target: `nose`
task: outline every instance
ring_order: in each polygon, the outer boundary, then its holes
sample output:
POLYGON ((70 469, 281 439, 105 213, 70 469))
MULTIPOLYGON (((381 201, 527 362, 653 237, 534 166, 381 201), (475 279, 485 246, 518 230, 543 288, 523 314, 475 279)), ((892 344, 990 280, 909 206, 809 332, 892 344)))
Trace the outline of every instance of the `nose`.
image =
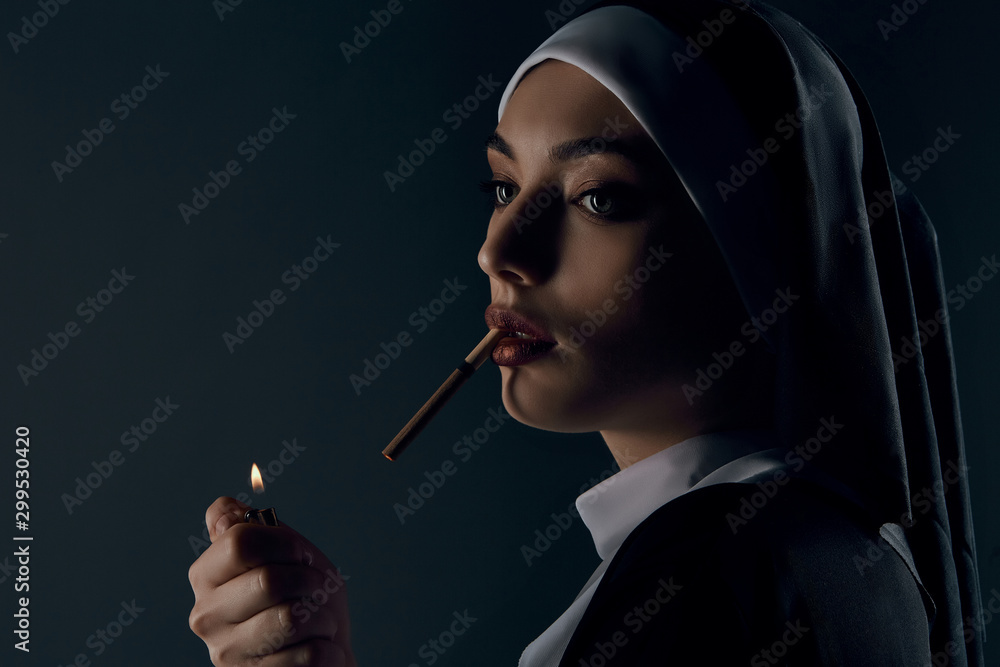
POLYGON ((558 258, 558 241, 562 228, 564 207, 561 188, 558 183, 549 183, 529 189, 522 189, 511 203, 495 212, 490 222, 485 241, 479 252, 478 259, 481 268, 490 278, 517 285, 529 286, 544 283, 556 269, 558 258))

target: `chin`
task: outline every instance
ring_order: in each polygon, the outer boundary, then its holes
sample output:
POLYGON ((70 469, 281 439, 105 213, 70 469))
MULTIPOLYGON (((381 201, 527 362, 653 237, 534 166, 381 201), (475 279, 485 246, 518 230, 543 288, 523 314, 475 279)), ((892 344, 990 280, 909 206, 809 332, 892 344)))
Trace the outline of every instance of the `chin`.
POLYGON ((641 372, 623 375, 597 376, 586 372, 549 374, 542 366, 501 367, 503 405, 507 411, 517 422, 543 430, 564 433, 581 433, 611 430, 652 432, 665 429, 689 432, 701 423, 698 411, 687 403, 680 389, 682 382, 671 374, 652 380, 641 372))
POLYGON ((601 430, 599 416, 607 407, 596 403, 593 396, 589 398, 580 391, 580 385, 573 387, 554 386, 550 383, 544 382, 531 369, 503 367, 501 371, 502 381, 502 400, 506 411, 517 421, 528 426, 542 430, 565 433, 581 433, 601 430))

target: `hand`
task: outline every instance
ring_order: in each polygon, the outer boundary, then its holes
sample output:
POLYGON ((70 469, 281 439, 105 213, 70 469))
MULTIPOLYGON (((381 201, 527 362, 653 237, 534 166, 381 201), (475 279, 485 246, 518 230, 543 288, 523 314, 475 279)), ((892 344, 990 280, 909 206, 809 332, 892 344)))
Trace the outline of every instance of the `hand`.
POLYGON ((189 620, 190 628, 207 644, 214 666, 221 667, 252 665, 256 667, 316 666, 331 667, 356 667, 350 641, 350 629, 344 578, 316 547, 288 526, 273 527, 242 523, 247 506, 232 498, 220 497, 207 509, 206 518, 212 544, 190 567, 189 579, 196 598, 189 620))

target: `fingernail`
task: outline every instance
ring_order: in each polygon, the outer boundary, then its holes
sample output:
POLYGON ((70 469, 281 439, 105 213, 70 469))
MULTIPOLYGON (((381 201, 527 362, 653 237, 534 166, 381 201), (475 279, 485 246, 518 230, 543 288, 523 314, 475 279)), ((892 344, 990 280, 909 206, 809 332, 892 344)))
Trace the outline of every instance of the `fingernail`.
POLYGON ((220 517, 215 526, 215 533, 217 537, 222 535, 227 529, 235 523, 234 516, 228 513, 220 517))

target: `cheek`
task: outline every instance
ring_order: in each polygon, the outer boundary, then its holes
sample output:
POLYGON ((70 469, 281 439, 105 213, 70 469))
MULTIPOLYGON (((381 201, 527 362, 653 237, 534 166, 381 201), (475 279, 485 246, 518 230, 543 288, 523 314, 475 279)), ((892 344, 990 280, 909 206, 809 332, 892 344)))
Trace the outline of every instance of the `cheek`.
POLYGON ((632 274, 641 261, 638 249, 643 247, 645 230, 637 225, 630 228, 598 227, 589 228, 581 224, 575 230, 571 230, 563 241, 556 287, 568 305, 576 305, 582 314, 583 309, 599 307, 609 300, 618 303, 623 301, 625 279, 632 274))
POLYGON ((691 308, 691 295, 698 289, 670 264, 670 259, 647 261, 650 257, 647 246, 639 257, 630 259, 625 268, 619 266, 609 282, 589 299, 589 309, 577 327, 581 337, 588 338, 587 350, 582 350, 597 374, 616 384, 660 382, 671 378, 686 377, 692 354, 691 330, 703 304, 697 308, 691 308))
POLYGON ((652 289, 653 276, 643 272, 636 276, 637 264, 630 255, 628 260, 611 266, 605 264, 567 283, 567 290, 572 289, 572 296, 566 296, 562 303, 573 304, 563 318, 563 340, 577 355, 579 371, 594 374, 604 389, 648 375, 652 369, 661 375, 665 367, 657 360, 663 359, 664 310, 660 301, 663 296, 652 289))
POLYGON ((587 327, 588 333, 593 327, 594 355, 597 365, 614 369, 637 369, 648 364, 661 348, 659 312, 655 305, 649 303, 641 285, 635 290, 636 283, 621 276, 615 284, 616 288, 612 296, 597 305, 589 312, 587 320, 594 325, 587 327))

